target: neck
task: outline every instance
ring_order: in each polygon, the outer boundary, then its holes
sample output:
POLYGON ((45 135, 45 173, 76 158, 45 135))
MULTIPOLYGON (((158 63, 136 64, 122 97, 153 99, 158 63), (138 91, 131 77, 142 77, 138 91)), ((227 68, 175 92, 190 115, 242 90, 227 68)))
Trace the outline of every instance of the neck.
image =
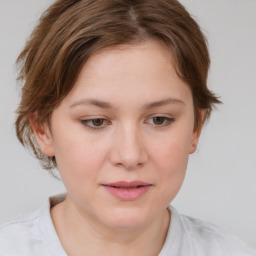
POLYGON ((123 255, 127 256, 132 255, 158 255, 164 243, 168 230, 170 219, 170 214, 167 209, 154 218, 151 222, 139 227, 131 229, 118 229, 107 226, 103 224, 93 217, 83 212, 67 197, 66 200, 52 208, 51 213, 55 228, 63 247, 69 256, 84 255, 103 255, 107 253, 109 255, 123 255))

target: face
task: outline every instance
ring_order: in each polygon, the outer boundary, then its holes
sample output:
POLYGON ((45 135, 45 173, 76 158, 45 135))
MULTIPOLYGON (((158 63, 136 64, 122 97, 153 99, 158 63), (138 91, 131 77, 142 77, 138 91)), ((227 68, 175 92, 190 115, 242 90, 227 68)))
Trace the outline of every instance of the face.
POLYGON ((194 151, 193 144, 197 143, 198 131, 194 131, 194 119, 192 95, 190 89, 176 74, 171 53, 162 43, 152 40, 136 45, 122 46, 111 49, 104 50, 92 56, 82 69, 74 87, 57 108, 53 111, 50 130, 47 124, 34 132, 42 151, 49 156, 55 155, 60 174, 67 190, 68 195, 67 199, 86 217, 90 217, 99 223, 115 228, 134 228, 145 225, 162 214, 178 192, 184 179, 189 154, 194 151))

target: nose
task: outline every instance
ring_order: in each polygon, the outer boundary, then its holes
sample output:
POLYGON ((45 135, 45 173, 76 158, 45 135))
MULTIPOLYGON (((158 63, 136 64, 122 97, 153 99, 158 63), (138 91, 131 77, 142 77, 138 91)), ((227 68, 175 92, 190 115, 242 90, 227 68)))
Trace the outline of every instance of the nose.
POLYGON ((142 133, 139 128, 135 127, 127 126, 117 129, 112 138, 112 146, 110 152, 109 159, 113 165, 122 167, 128 170, 135 169, 142 166, 146 163, 148 159, 148 155, 145 144, 145 140, 143 138, 142 133))

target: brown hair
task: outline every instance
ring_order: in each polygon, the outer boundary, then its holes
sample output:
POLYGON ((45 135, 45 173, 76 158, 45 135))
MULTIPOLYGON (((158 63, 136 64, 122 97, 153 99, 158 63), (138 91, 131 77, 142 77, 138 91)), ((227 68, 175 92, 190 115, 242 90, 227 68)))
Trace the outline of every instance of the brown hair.
POLYGON ((175 58, 177 72, 186 82, 191 89, 194 103, 195 115, 195 129, 200 125, 200 109, 205 109, 205 120, 209 118, 213 105, 220 102, 216 96, 207 88, 207 78, 210 61, 206 41, 198 25, 181 4, 176 0, 104 0, 100 1, 90 0, 58 0, 43 14, 25 47, 18 58, 17 63, 21 65, 19 79, 25 82, 22 91, 22 98, 17 113, 16 127, 17 137, 23 145, 32 149, 36 157, 41 160, 42 166, 47 169, 55 167, 55 160, 44 155, 36 142, 29 121, 33 113, 38 113, 36 122, 41 123, 48 122, 53 110, 71 90, 81 69, 90 56, 101 49, 124 44, 135 44, 151 38, 163 41, 171 50, 175 58))

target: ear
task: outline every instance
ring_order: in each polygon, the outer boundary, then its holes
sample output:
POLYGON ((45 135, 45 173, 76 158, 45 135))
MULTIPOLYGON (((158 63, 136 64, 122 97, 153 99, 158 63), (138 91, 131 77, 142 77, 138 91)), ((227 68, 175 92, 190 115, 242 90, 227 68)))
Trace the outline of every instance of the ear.
POLYGON ((197 148, 198 143, 202 128, 204 121, 205 112, 204 110, 200 110, 200 114, 199 119, 200 117, 199 123, 197 129, 194 129, 191 141, 191 145, 189 154, 191 154, 195 152, 197 148))
POLYGON ((36 119, 34 118, 30 118, 29 121, 34 133, 35 138, 37 142, 40 147, 41 151, 46 155, 50 157, 55 155, 54 152, 52 135, 48 123, 40 124, 34 120, 36 119))

